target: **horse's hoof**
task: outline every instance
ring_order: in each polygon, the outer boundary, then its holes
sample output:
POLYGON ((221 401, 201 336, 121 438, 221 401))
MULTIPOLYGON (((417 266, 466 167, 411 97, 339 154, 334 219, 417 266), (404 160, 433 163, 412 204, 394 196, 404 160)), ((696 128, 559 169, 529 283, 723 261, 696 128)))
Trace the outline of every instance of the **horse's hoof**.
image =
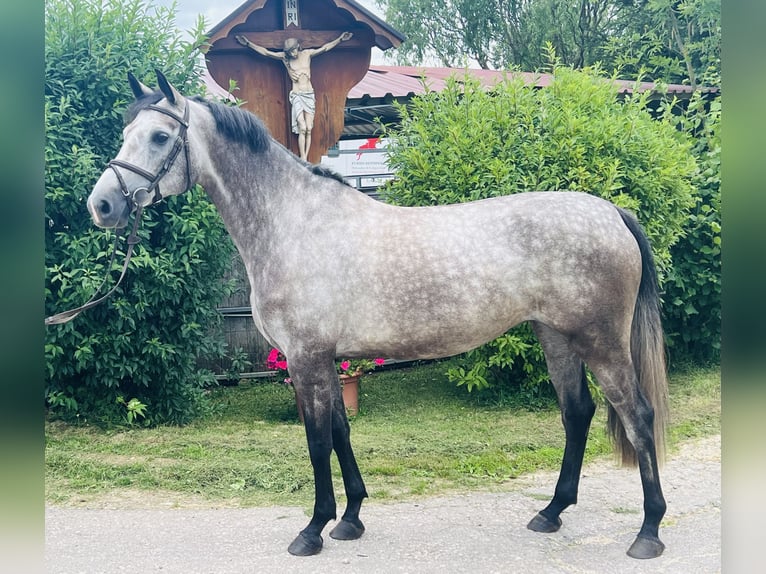
POLYGON ((322 537, 317 535, 313 536, 301 532, 290 545, 288 548, 289 553, 296 556, 309 556, 317 554, 322 550, 323 542, 322 537))
POLYGON ((555 523, 540 513, 539 513, 528 523, 527 528, 536 532, 545 533, 550 533, 557 532, 560 528, 562 524, 561 519, 557 517, 555 523))
POLYGON ((630 548, 627 552, 628 556, 638 559, 649 559, 659 557, 663 552, 666 546, 657 538, 650 538, 642 536, 638 536, 630 548))
POLYGON ((345 520, 342 520, 331 530, 330 535, 333 539, 340 540, 355 540, 361 537, 365 530, 364 525, 359 521, 355 524, 345 520))

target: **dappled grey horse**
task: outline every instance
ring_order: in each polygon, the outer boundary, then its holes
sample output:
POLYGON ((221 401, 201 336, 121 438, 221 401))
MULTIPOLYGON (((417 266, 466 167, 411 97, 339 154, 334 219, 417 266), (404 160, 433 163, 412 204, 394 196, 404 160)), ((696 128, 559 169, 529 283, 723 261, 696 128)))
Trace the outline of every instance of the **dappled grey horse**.
POLYGON ((553 532, 561 527, 560 512, 575 502, 588 431, 595 408, 587 384, 584 364, 592 370, 609 404, 608 426, 624 462, 639 465, 644 497, 644 522, 628 553, 637 558, 657 557, 664 549, 657 532, 666 508, 658 475, 667 411, 667 389, 655 267, 647 239, 632 215, 606 201, 588 194, 567 192, 533 192, 449 206, 403 208, 375 201, 321 168, 305 163, 272 139, 260 120, 247 111, 196 98, 184 98, 158 71, 159 91, 151 90, 130 76, 131 87, 136 99, 127 112, 123 146, 95 186, 86 204, 97 226, 108 228, 125 227, 132 211, 201 184, 216 205, 246 267, 250 284, 253 320, 264 337, 286 355, 295 389, 304 406, 306 433, 315 482, 315 504, 311 521, 288 548, 295 555, 312 555, 322 550, 322 529, 337 516, 329 463, 332 450, 338 455, 347 498, 346 511, 329 535, 339 540, 357 539, 365 531, 358 514, 367 492, 352 451, 349 428, 334 362, 336 356, 424 359, 456 355, 497 337, 518 323, 529 320, 541 343, 561 408, 567 443, 553 500, 527 526, 534 531, 553 532))

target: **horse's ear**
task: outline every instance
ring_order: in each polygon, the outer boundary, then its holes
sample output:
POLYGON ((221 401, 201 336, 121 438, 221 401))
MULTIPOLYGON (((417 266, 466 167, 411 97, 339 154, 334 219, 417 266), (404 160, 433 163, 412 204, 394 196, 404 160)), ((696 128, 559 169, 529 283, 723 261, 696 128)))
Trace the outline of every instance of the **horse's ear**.
POLYGON ((158 70, 155 70, 157 76, 158 82, 160 89, 170 103, 174 105, 178 103, 182 98, 181 94, 170 84, 162 72, 158 70))
POLYGON ((128 80, 132 91, 134 95, 137 99, 143 96, 151 94, 152 90, 148 87, 142 83, 130 72, 128 72, 128 80))

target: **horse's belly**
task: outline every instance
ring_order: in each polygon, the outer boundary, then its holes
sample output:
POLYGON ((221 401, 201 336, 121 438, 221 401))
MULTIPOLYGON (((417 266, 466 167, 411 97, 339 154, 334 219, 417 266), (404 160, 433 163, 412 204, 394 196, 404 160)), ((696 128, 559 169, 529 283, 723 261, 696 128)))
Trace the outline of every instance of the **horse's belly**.
POLYGON ((372 308, 369 316, 359 316, 338 345, 340 355, 353 354, 384 356, 396 359, 426 359, 450 356, 470 350, 499 336, 512 327, 529 318, 525 307, 512 297, 503 297, 502 303, 488 296, 476 298, 470 301, 458 299, 455 295, 426 298, 420 290, 417 296, 400 298, 393 303, 372 308))

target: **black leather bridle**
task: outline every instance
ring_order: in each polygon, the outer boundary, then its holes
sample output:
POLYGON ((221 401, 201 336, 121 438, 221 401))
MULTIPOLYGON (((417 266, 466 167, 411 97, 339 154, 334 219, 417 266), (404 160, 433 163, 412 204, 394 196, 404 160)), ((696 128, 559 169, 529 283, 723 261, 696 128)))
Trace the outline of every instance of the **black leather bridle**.
MULTIPOLYGON (((187 101, 182 118, 170 110, 151 104, 146 108, 165 114, 179 122, 180 129, 173 147, 157 173, 153 174, 142 168, 121 160, 113 159, 108 163, 108 167, 112 169, 116 175, 123 195, 136 212, 132 229, 127 239, 127 249, 124 263, 119 278, 113 287, 102 297, 95 299, 106 282, 108 274, 89 301, 79 307, 50 316, 45 318, 45 325, 51 325, 67 323, 73 319, 83 311, 101 303, 113 294, 125 276, 133 251, 134 246, 140 241, 137 232, 145 202, 139 201, 139 193, 145 193, 153 197, 149 205, 153 205, 162 200, 159 185, 160 181, 170 170, 182 149, 184 150, 186 163, 186 189, 191 188, 191 179, 187 132, 189 124, 189 105, 187 101), (148 180, 148 186, 137 188, 131 192, 128 188, 118 168, 122 168, 133 172, 148 180)), ((111 257, 107 269, 111 269, 120 236, 118 232, 111 257)))

